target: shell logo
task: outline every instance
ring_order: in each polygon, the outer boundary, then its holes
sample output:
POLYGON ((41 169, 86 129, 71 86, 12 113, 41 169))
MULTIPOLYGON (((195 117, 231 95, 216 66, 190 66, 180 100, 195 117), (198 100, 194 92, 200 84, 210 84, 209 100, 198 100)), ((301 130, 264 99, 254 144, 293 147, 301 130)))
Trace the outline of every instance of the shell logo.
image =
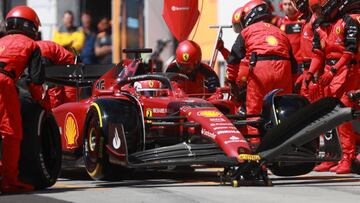
POLYGON ((188 53, 184 53, 183 55, 183 59, 186 63, 189 59, 190 58, 188 53))
POLYGON ((220 117, 221 115, 221 113, 217 111, 207 110, 209 111, 200 111, 197 113, 199 116, 206 117, 220 117))
POLYGON ((273 36, 269 36, 266 38, 266 42, 271 46, 277 46, 278 45, 278 41, 277 38, 276 38, 273 36))
POLYGON ((357 19, 360 24, 360 16, 358 17, 357 18, 357 19))
POLYGON ((76 140, 79 134, 78 131, 78 126, 75 118, 73 114, 72 113, 68 113, 66 116, 65 121, 65 136, 67 148, 73 148, 77 147, 77 140, 76 140))
POLYGON ((242 13, 238 12, 236 13, 235 13, 234 17, 234 21, 237 22, 239 22, 241 15, 241 14, 242 13))

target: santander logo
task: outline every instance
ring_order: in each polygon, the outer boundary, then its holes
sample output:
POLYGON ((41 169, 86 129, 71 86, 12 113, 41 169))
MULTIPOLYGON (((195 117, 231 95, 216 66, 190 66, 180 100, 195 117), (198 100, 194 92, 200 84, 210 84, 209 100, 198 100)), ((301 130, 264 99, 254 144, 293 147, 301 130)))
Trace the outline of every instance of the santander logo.
POLYGON ((190 7, 182 7, 172 6, 171 9, 173 11, 179 11, 190 10, 190 7))

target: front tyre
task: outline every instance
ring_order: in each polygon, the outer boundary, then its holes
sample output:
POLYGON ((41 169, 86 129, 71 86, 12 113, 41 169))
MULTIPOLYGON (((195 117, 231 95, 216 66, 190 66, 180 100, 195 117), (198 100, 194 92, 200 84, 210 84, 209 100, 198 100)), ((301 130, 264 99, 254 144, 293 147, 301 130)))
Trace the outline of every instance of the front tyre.
POLYGON ((90 177, 96 180, 108 180, 121 179, 121 172, 122 167, 111 164, 105 149, 106 147, 105 142, 106 144, 105 136, 103 128, 100 123, 101 115, 100 117, 99 113, 96 108, 92 106, 88 112, 86 123, 86 127, 84 137, 83 147, 84 151, 83 156, 86 170, 90 177))

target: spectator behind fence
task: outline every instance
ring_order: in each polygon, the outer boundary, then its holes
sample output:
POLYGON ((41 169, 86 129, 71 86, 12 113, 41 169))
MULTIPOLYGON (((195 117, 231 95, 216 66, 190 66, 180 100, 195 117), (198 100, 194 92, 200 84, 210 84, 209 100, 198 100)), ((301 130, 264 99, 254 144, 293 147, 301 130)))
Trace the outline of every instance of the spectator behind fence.
POLYGON ((74 16, 72 11, 69 10, 64 12, 63 20, 63 24, 59 28, 54 31, 53 36, 53 41, 70 50, 72 48, 79 52, 83 47, 84 46, 85 36, 84 32, 80 29, 78 27, 74 26, 74 16))
POLYGON ((82 29, 85 35, 85 40, 84 45, 81 51, 81 54, 80 54, 82 62, 85 64, 94 64, 97 62, 95 54, 95 50, 96 34, 92 26, 92 17, 90 13, 88 12, 84 12, 81 17, 82 27, 82 29))
POLYGON ((97 34, 95 46, 95 54, 97 58, 99 64, 111 64, 112 62, 112 41, 110 20, 106 17, 103 17, 99 22, 97 26, 99 33, 97 34))

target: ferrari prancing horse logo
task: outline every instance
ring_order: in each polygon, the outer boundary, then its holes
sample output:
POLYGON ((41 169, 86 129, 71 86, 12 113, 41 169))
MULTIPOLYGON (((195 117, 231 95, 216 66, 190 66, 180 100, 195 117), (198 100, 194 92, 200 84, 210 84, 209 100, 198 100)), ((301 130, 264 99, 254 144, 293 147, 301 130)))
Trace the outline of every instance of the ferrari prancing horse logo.
POLYGON ((189 54, 188 53, 184 53, 183 55, 183 59, 186 63, 189 59, 189 54))
POLYGON ((154 86, 154 82, 153 81, 149 81, 149 83, 148 83, 150 88, 153 88, 154 86))
POLYGON ((336 34, 339 35, 340 35, 341 31, 341 27, 336 27, 336 34))
POLYGON ((146 115, 145 113, 146 117, 152 117, 152 113, 153 113, 151 108, 147 108, 146 111, 146 115))
POLYGON ((240 11, 239 13, 238 11, 234 16, 234 20, 235 22, 239 22, 241 15, 240 11))

